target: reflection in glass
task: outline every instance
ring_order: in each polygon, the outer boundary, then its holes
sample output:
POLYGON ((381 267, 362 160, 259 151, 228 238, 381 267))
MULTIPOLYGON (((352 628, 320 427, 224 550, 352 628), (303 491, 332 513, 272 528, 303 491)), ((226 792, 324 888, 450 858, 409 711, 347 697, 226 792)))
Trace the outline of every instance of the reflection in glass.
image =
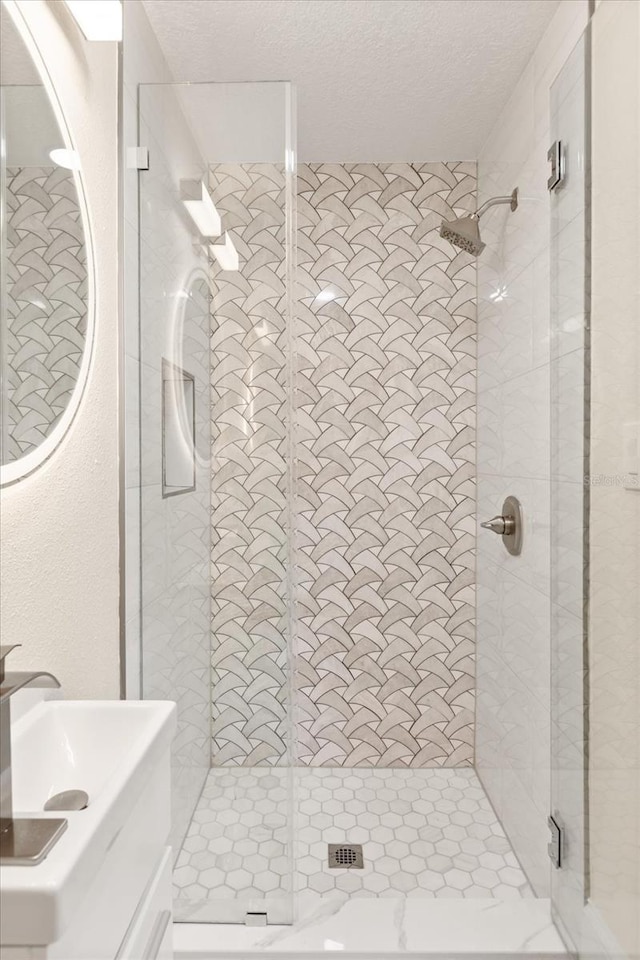
POLYGON ((195 461, 195 383, 194 376, 163 359, 162 374, 162 442, 163 446, 162 459, 162 497, 169 497, 195 490, 196 484, 195 461))

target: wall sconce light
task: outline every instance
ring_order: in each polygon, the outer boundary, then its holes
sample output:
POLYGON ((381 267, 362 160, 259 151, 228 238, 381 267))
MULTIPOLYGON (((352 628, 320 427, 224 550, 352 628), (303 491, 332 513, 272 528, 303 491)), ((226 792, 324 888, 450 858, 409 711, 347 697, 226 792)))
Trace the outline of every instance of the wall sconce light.
POLYGON ((65 0, 67 6, 78 26, 88 41, 115 41, 119 43, 122 39, 123 27, 122 22, 123 18, 121 0, 65 0))
POLYGON ((199 180, 182 180, 180 184, 181 198, 189 214, 201 236, 206 237, 219 237, 222 232, 221 218, 204 183, 199 180))
POLYGON ((228 232, 225 232, 225 239, 223 244, 210 245, 209 249, 223 271, 237 271, 239 268, 239 258, 238 253, 228 232))

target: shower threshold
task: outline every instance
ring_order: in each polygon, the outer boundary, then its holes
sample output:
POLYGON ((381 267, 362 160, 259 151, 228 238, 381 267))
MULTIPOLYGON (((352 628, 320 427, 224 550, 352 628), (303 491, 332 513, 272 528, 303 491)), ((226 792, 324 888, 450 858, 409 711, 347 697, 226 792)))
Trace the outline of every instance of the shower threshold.
POLYGON ((549 900, 530 898, 518 900, 477 899, 458 900, 436 899, 351 899, 342 901, 326 898, 292 926, 272 926, 260 929, 229 924, 174 924, 174 960, 242 960, 264 955, 276 958, 302 957, 309 960, 337 951, 353 960, 382 960, 401 956, 417 958, 481 958, 506 960, 520 958, 543 960, 567 960, 568 955, 552 922, 549 900))

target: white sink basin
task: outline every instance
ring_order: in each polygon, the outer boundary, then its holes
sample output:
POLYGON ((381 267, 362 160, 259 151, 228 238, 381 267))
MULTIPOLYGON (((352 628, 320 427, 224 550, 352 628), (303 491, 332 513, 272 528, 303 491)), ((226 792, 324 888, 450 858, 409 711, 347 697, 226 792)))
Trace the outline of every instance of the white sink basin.
POLYGON ((51 701, 43 704, 14 725, 12 733, 13 761, 12 765, 14 809, 16 814, 41 813, 47 800, 55 794, 68 789, 82 789, 88 793, 91 805, 100 799, 105 787, 113 786, 114 775, 120 779, 133 758, 128 755, 140 745, 140 738, 147 739, 159 718, 171 712, 169 703, 121 702, 51 701))
POLYGON ((176 708, 174 703, 146 701, 49 701, 40 704, 12 725, 12 755, 14 816, 37 816, 68 819, 68 828, 42 862, 35 866, 3 866, 0 872, 0 910, 2 917, 2 941, 6 944, 46 944, 55 941, 73 917, 89 885, 147 783, 150 774, 168 748, 176 728, 176 708), (44 813, 44 804, 53 795, 67 789, 83 789, 90 797, 86 810, 44 813))

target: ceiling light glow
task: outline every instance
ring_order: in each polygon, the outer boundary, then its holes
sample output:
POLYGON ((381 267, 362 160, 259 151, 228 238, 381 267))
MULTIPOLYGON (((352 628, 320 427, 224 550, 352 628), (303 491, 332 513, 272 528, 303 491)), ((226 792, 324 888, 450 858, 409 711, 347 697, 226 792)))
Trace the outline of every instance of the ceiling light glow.
POLYGON ((88 41, 111 41, 120 42, 122 38, 122 7, 121 0, 65 0, 67 6, 78 26, 88 41))

